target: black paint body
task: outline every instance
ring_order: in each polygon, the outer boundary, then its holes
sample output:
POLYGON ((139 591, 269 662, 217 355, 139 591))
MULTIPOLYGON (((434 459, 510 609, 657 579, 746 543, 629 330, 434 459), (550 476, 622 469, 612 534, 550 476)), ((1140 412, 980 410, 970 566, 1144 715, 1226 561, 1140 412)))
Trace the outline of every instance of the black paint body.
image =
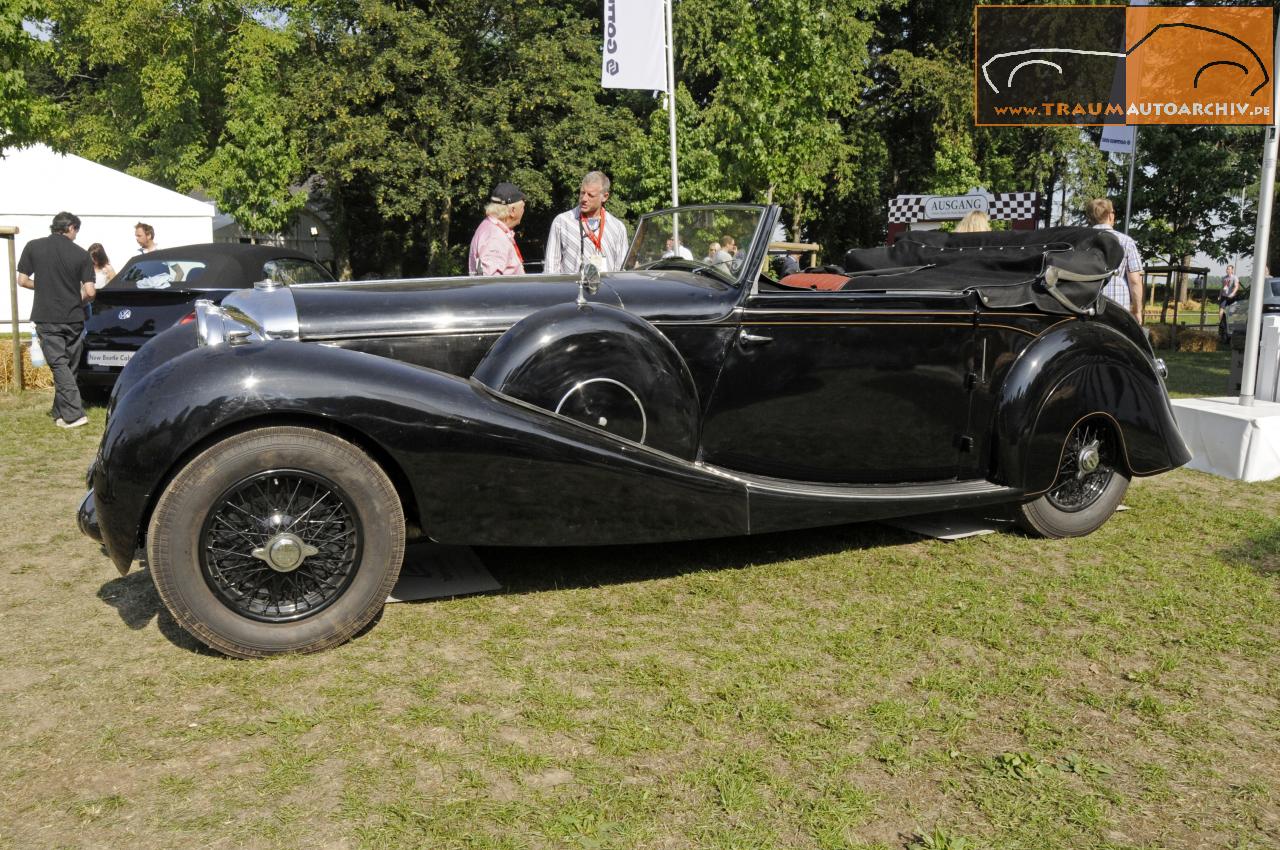
POLYGON ((733 535, 1026 500, 1052 486, 1066 435, 1081 418, 1101 416, 1117 429, 1129 472, 1148 476, 1189 460, 1149 347, 1129 315, 1109 303, 1096 318, 1071 318, 1024 308, 991 310, 973 292, 799 291, 680 272, 609 273, 586 307, 575 306, 576 282, 553 276, 292 288, 300 339, 198 349, 184 327, 162 334, 135 357, 117 387, 85 510, 115 562, 125 568, 143 538, 153 504, 169 478, 198 451, 234 431, 272 424, 311 424, 357 443, 387 469, 401 494, 412 531, 444 543, 534 545, 626 543, 733 535))

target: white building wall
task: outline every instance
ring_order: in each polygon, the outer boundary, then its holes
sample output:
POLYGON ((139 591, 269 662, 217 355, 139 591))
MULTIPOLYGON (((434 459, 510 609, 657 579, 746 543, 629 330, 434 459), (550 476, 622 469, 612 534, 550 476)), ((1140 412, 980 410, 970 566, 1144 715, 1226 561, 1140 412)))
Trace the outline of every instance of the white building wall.
MULTIPOLYGON (((21 150, 6 150, 0 161, 0 226, 17 226, 20 231, 14 241, 15 264, 28 240, 49 235, 49 226, 55 214, 66 209, 80 217, 83 224, 76 241, 83 248, 100 241, 117 271, 138 251, 133 228, 140 219, 154 227, 159 248, 213 242, 213 206, 79 157, 58 155, 43 145, 21 150)), ((5 332, 11 327, 10 267, 4 238, 0 238, 0 324, 5 332)), ((18 317, 26 331, 33 292, 18 287, 18 317)))

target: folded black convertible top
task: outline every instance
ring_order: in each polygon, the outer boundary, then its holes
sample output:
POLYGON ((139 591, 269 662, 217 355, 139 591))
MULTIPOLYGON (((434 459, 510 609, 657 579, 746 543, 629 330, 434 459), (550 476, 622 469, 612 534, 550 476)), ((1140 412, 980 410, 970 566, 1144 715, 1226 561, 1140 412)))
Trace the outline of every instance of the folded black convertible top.
POLYGON ((949 233, 938 231, 910 231, 890 247, 850 250, 844 257, 844 270, 852 279, 844 290, 865 289, 976 291, 987 306, 1006 307, 1033 305, 1051 312, 1075 312, 1095 303, 1102 287, 1124 260, 1124 251, 1117 238, 1107 230, 1082 227, 1060 227, 1029 231, 949 233), (1054 287, 1076 310, 1052 295, 1054 287))

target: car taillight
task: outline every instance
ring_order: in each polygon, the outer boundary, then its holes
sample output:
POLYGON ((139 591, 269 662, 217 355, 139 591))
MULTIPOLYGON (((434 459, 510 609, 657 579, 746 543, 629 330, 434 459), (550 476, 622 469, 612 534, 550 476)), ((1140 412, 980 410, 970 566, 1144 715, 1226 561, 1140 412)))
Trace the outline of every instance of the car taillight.
POLYGON ((193 311, 182 318, 178 323, 180 325, 185 325, 196 321, 196 313, 193 311))

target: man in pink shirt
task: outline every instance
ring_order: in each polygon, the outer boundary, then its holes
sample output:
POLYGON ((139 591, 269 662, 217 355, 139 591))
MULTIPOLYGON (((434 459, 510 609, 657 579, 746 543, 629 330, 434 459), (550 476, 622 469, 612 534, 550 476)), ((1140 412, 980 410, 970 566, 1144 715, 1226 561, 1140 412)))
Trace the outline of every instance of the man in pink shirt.
POLYGON ((495 186, 485 208, 486 217, 477 228, 470 245, 468 269, 471 275, 524 275, 523 259, 515 238, 514 229, 521 221, 525 207, 524 194, 513 183, 503 182, 495 186))

